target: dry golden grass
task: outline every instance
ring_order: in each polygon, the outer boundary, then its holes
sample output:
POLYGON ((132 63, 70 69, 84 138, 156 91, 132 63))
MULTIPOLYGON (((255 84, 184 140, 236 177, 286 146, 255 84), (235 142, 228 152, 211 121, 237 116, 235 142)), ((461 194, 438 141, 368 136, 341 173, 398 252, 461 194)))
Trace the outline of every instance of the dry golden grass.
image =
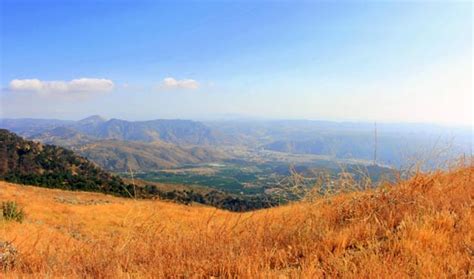
POLYGON ((12 241, 19 251, 15 266, 3 271, 0 277, 135 278, 267 278, 308 278, 331 277, 367 278, 380 277, 402 278, 406 277, 459 278, 474 276, 474 217, 473 213, 474 185, 474 167, 461 167, 449 172, 419 175, 395 185, 356 193, 348 193, 266 210, 244 213, 233 213, 200 206, 186 206, 157 201, 136 201, 97 194, 69 192, 21 186, 0 182, 0 201, 11 200, 16 201, 25 208, 27 216, 23 223, 0 221, 0 240, 12 241))

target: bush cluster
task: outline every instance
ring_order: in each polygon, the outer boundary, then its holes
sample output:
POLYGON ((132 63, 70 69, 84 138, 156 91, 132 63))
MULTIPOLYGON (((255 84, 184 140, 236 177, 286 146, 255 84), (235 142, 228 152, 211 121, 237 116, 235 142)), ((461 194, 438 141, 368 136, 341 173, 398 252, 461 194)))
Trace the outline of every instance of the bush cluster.
POLYGON ((25 216, 24 210, 17 203, 13 201, 5 201, 7 202, 2 202, 2 213, 3 219, 7 220, 8 221, 13 221, 20 222, 20 223, 24 220, 25 216))

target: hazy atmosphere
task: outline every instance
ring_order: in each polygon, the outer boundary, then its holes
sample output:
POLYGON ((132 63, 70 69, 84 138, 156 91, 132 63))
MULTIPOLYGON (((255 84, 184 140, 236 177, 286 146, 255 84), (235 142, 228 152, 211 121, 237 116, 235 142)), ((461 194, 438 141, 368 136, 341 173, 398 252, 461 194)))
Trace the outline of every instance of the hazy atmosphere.
POLYGON ((313 119, 342 121, 419 122, 471 125, 472 115, 472 3, 464 2, 317 2, 232 2, 187 2, 183 3, 143 1, 138 2, 78 1, 6 1, 1 2, 1 97, 0 116, 4 118, 33 117, 38 118, 80 119, 93 114, 132 120, 164 118, 199 119, 245 118, 313 119))
POLYGON ((270 279, 365 278, 474 278, 474 174, 472 1, 392 1, 187 0, 171 1, 125 0, 0 0, 0 278, 266 278, 270 279))

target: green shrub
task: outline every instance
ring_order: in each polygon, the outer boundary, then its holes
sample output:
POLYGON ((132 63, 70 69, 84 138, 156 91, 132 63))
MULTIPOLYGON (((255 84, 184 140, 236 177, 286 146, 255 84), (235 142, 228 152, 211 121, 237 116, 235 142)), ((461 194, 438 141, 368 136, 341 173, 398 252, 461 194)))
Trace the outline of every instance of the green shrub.
POLYGON ((17 203, 12 201, 8 201, 6 202, 2 202, 2 214, 4 219, 7 220, 16 221, 21 223, 23 220, 25 216, 23 209, 19 207, 17 203))

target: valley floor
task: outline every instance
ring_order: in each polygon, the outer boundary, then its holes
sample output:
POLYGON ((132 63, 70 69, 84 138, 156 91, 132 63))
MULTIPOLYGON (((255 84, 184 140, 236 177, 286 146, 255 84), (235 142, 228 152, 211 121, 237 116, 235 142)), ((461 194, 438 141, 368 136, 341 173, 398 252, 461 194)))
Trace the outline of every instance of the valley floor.
POLYGON ((373 190, 305 201, 272 209, 243 213, 233 213, 202 206, 187 206, 159 201, 130 200, 98 194, 61 191, 0 182, 0 201, 17 201, 24 209, 27 215, 22 223, 0 220, 0 241, 9 241, 18 251, 13 262, 5 266, 0 277, 165 278, 261 278, 380 277, 402 278, 407 277, 427 277, 431 278, 450 277, 465 278, 474 276, 474 175, 474 167, 462 167, 449 172, 415 176, 411 180, 373 190))

